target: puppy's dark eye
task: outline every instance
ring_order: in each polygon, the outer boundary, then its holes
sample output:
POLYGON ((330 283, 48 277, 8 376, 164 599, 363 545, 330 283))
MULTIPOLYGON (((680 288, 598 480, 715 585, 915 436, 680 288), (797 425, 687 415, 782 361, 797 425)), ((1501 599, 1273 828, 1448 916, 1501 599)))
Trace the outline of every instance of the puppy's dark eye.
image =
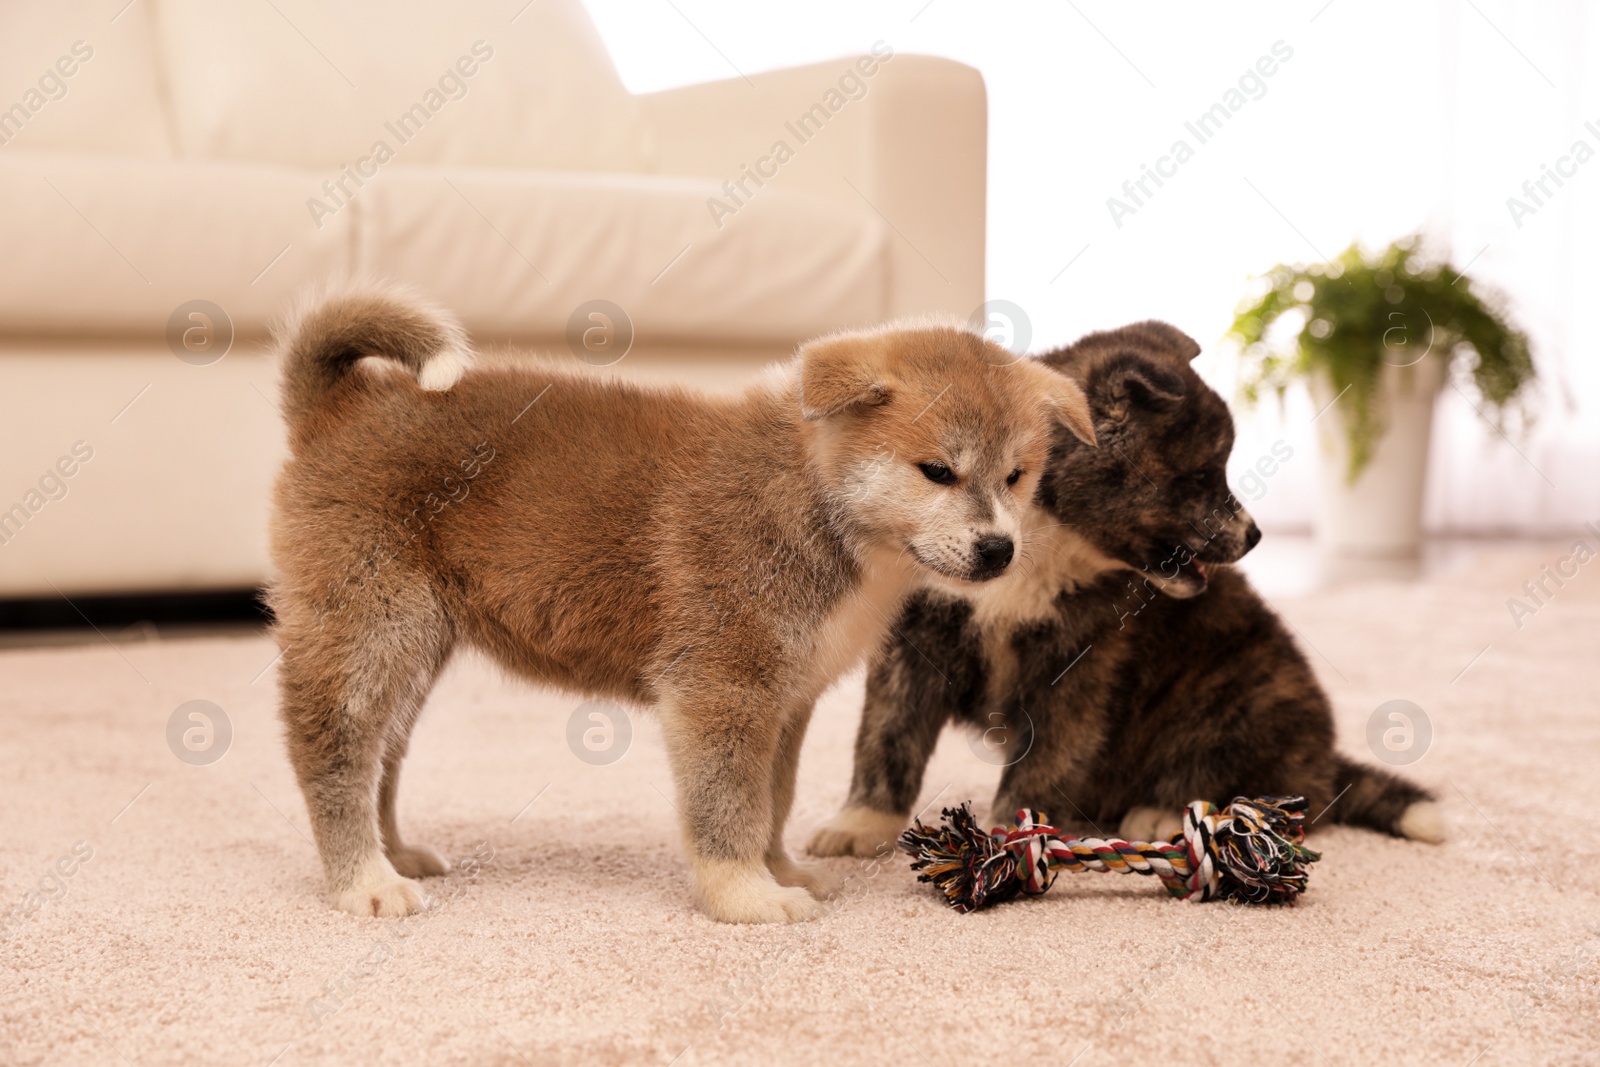
POLYGON ((949 467, 939 461, 918 464, 919 469, 929 480, 942 485, 951 485, 956 483, 956 475, 949 467))
POLYGON ((1023 471, 1019 468, 1014 470, 1006 477, 1006 485, 1013 486, 1019 481, 1023 471))

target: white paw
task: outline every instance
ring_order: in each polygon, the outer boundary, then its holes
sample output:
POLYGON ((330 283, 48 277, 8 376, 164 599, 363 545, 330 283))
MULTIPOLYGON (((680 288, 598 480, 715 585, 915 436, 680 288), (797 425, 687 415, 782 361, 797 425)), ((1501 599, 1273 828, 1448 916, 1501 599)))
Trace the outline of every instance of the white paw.
POLYGON ((420 878, 442 875, 449 872, 451 865, 437 850, 425 845, 406 845, 388 853, 388 858, 397 873, 408 878, 420 878))
POLYGON ((830 898, 837 888, 838 882, 833 876, 818 867, 794 863, 788 856, 768 857, 766 864, 779 886, 804 888, 814 899, 823 900, 830 898))
POLYGON ((1119 836, 1125 841, 1164 842, 1183 831, 1182 814, 1152 807, 1140 806, 1131 809, 1124 817, 1119 828, 1119 836))
POLYGON ((430 357, 423 366, 418 376, 418 383, 425 391, 446 391, 456 384, 462 376, 469 362, 468 353, 457 349, 447 348, 430 357))
POLYGON ((340 910, 357 916, 386 918, 407 916, 422 911, 427 905, 427 899, 420 885, 411 879, 400 876, 386 860, 368 865, 354 885, 336 894, 334 904, 340 910))
POLYGON ((848 806, 826 824, 815 832, 807 846, 807 852, 818 857, 851 855, 869 857, 892 852, 895 841, 906 826, 904 817, 859 806, 848 806))
POLYGON ((764 865, 702 860, 696 863, 698 893, 703 909, 715 920, 733 923, 786 923, 813 919, 822 913, 822 906, 803 888, 781 886, 764 865))
POLYGON ((1402 815, 1397 825, 1399 833, 1409 839, 1435 844, 1444 842, 1446 833, 1442 807, 1435 801, 1419 801, 1409 806, 1402 815))

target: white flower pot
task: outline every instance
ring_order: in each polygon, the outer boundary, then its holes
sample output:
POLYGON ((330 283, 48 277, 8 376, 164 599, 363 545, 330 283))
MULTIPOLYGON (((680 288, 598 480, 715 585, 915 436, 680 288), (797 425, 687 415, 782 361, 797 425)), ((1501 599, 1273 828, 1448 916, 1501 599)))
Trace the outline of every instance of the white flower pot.
POLYGON ((1447 361, 1431 354, 1411 366, 1383 365, 1375 400, 1384 428, 1370 459, 1353 484, 1349 480, 1349 448, 1345 410, 1349 396, 1334 402, 1337 392, 1327 374, 1312 374, 1309 384, 1316 410, 1322 413, 1316 418, 1320 463, 1320 488, 1315 529, 1319 551, 1325 560, 1410 560, 1420 556, 1423 496, 1435 402, 1446 379, 1447 361))

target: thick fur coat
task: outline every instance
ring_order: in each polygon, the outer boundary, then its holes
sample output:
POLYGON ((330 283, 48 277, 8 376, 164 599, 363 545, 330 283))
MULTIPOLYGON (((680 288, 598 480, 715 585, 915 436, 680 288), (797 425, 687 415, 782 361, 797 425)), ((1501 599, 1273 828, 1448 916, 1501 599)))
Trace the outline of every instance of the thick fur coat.
POLYGON ((1170 836, 1190 800, 1226 803, 1239 795, 1302 795, 1312 816, 1432 841, 1443 836, 1438 810, 1427 792, 1399 777, 1336 753, 1330 702, 1288 630, 1231 564, 1259 540, 1259 530, 1228 486, 1224 468, 1234 441, 1227 405, 1189 367, 1200 346, 1169 325, 1143 323, 1083 339, 1042 359, 1080 381, 1089 397, 1100 448, 1086 449, 1059 435, 1038 493, 1022 567, 982 589, 922 592, 910 601, 870 671, 848 806, 810 842, 814 854, 872 854, 897 835, 911 811, 939 733, 951 721, 987 732, 1004 767, 991 814, 999 823, 1026 806, 1100 832, 1144 839, 1170 836))
POLYGON ((361 915, 406 915, 425 904, 418 878, 446 869, 436 851, 404 841, 394 812, 398 781, 412 726, 453 648, 472 645, 524 678, 659 710, 676 782, 676 803, 703 907, 726 921, 787 921, 814 915, 826 881, 789 860, 782 843, 801 742, 817 694, 877 645, 906 595, 929 574, 975 583, 1005 572, 1055 427, 1064 420, 1092 439, 1082 392, 1066 377, 1023 362, 957 326, 924 326, 822 338, 741 396, 717 399, 677 388, 645 388, 533 363, 473 369, 463 333, 446 317, 394 293, 341 295, 304 313, 283 336, 284 403, 293 452, 278 483, 271 539, 279 576, 270 593, 281 647, 282 716, 335 905, 361 915))

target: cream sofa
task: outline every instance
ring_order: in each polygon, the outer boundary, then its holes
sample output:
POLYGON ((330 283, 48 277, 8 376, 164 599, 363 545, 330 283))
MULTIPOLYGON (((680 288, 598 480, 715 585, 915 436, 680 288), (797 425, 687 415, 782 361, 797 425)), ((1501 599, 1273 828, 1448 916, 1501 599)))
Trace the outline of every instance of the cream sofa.
POLYGON ((688 377, 724 386, 813 333, 925 312, 970 315, 983 300, 986 103, 980 75, 950 61, 894 54, 890 43, 859 57, 640 96, 626 92, 578 0, 426 4, 217 3, 212 0, 8 0, 0 9, 0 522, 0 597, 235 588, 257 585, 267 574, 265 523, 270 485, 284 448, 265 333, 296 296, 331 278, 373 276, 409 283, 459 313, 481 346, 510 341, 570 358, 569 321, 584 303, 602 298, 625 310, 635 340, 624 360, 585 372, 688 377))

